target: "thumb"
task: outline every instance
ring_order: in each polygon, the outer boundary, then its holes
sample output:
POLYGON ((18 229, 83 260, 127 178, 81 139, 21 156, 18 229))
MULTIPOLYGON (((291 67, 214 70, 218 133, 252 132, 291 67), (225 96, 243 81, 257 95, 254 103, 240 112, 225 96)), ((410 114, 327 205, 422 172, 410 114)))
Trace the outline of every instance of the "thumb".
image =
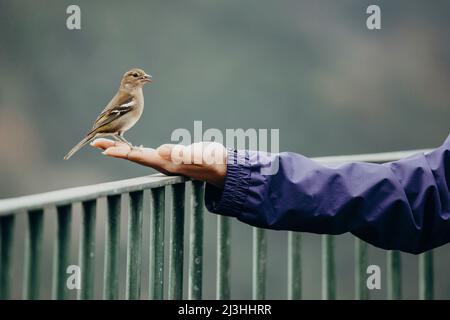
POLYGON ((189 165, 194 163, 198 164, 202 163, 203 146, 207 144, 201 143, 195 143, 188 146, 177 144, 165 144, 161 146, 157 149, 158 155, 165 160, 171 162, 175 164, 185 164, 189 165), (194 161, 197 160, 197 162, 194 161))
POLYGON ((177 145, 173 144, 164 144, 157 148, 156 151, 157 151, 159 156, 165 160, 170 161, 172 161, 172 154, 173 148, 177 145))

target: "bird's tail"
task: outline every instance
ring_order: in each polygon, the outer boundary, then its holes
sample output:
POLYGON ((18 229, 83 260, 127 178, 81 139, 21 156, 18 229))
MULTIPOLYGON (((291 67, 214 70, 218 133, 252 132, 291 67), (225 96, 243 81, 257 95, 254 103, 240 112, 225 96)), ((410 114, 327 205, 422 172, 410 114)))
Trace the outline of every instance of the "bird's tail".
POLYGON ((64 156, 64 160, 67 160, 75 153, 85 145, 94 139, 96 134, 93 132, 91 133, 90 133, 82 140, 76 145, 64 156))

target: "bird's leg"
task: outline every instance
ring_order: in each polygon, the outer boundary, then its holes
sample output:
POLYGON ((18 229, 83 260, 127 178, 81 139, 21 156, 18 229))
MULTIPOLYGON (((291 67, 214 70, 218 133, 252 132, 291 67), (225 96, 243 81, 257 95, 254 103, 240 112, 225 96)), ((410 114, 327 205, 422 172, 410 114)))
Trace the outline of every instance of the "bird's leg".
POLYGON ((119 132, 118 136, 117 134, 116 136, 119 140, 125 143, 131 148, 133 148, 133 145, 123 137, 123 132, 119 132))
POLYGON ((121 142, 123 141, 115 134, 111 134, 110 136, 116 140, 116 141, 121 142))

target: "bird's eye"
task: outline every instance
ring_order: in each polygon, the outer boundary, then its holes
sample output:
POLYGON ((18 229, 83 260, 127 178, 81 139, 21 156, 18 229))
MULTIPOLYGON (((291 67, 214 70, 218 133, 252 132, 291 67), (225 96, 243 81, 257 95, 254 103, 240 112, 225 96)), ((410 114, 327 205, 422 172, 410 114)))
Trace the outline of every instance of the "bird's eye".
POLYGON ((132 76, 134 77, 138 77, 138 74, 137 73, 133 73, 132 76))

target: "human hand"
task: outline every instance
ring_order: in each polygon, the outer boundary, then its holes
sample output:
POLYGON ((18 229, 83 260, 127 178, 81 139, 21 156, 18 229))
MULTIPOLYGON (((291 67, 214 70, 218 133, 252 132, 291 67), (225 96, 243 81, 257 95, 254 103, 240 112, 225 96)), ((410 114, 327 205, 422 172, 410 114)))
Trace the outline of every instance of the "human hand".
POLYGON ((188 146, 169 144, 162 145, 156 149, 140 147, 135 147, 131 148, 127 144, 106 139, 97 139, 90 144, 94 147, 104 150, 102 154, 112 157, 128 160, 139 164, 145 166, 153 168, 160 172, 170 175, 181 175, 189 177, 196 180, 201 180, 223 189, 227 168, 227 151, 225 147, 219 143, 209 142, 205 142, 195 143, 188 146))

